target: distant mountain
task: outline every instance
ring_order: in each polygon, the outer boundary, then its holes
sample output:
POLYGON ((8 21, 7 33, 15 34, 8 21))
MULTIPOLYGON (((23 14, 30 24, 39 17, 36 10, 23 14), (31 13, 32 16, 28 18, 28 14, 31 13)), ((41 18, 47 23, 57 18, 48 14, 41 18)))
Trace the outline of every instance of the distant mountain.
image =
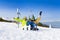
POLYGON ((54 22, 43 22, 43 23, 48 25, 51 24, 52 26, 52 28, 60 28, 60 21, 56 21, 54 22))

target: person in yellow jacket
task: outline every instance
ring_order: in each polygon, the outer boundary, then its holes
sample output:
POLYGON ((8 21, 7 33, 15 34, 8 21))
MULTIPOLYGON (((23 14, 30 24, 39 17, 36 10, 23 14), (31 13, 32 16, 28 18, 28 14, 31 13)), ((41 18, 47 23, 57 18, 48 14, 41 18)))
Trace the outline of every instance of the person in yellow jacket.
MULTIPOLYGON (((30 26, 30 30, 39 30, 37 27, 37 25, 39 22, 41 18, 41 15, 42 11, 40 11, 39 17, 37 19, 33 18, 28 21, 27 22, 27 26, 31 25, 30 26)), ((33 14, 32 18, 34 16, 33 14)))
POLYGON ((27 21, 26 17, 24 17, 21 22, 22 23, 22 27, 23 31, 25 27, 26 29, 26 25, 27 21))
POLYGON ((14 18, 14 19, 16 22, 20 22, 22 26, 23 30, 24 30, 24 29, 26 25, 27 20, 26 22, 27 18, 25 17, 22 19, 18 18, 14 18))

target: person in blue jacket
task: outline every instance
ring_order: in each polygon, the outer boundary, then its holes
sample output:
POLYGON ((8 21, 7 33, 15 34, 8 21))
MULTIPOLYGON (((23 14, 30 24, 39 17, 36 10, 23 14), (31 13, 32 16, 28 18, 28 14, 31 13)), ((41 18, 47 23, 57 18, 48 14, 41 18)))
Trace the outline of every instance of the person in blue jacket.
POLYGON ((37 26, 38 25, 34 23, 34 20, 30 20, 28 21, 27 22, 27 26, 31 25, 30 26, 30 30, 38 30, 37 26))

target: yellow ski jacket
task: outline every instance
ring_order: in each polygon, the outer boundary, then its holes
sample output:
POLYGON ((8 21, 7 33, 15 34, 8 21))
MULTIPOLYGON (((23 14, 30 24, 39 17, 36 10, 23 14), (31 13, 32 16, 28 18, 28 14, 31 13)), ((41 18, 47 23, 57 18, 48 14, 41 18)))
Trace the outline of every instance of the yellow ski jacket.
POLYGON ((27 22, 25 19, 15 18, 14 19, 15 21, 23 23, 22 24, 22 26, 25 26, 27 22))

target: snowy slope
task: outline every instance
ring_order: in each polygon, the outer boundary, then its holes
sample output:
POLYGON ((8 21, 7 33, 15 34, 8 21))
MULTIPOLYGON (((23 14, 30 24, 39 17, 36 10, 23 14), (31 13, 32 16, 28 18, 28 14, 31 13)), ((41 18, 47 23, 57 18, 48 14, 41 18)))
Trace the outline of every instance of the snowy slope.
POLYGON ((7 23, 3 22, 0 22, 0 40, 60 40, 60 29, 53 28, 55 29, 51 28, 44 28, 40 27, 39 29, 41 30, 37 31, 33 31, 27 30, 29 31, 25 30, 22 30, 16 26, 18 25, 14 23, 9 23, 5 22, 7 23))

